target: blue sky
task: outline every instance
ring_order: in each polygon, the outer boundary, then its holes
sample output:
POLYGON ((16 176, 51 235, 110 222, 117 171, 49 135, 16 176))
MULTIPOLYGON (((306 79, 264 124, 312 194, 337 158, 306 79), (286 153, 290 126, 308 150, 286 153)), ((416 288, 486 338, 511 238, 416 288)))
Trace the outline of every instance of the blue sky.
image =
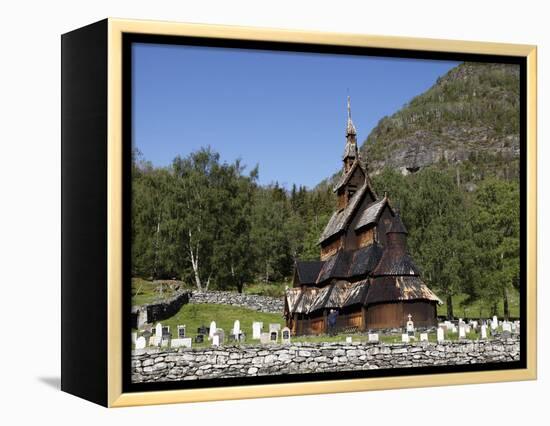
POLYGON ((133 143, 155 166, 168 166, 176 155, 183 156, 208 145, 220 154, 223 161, 231 162, 238 158, 250 169, 259 164, 261 185, 277 181, 288 188, 294 183, 311 187, 340 169, 345 140, 347 94, 351 95, 352 117, 358 132, 358 141, 362 142, 381 118, 392 114, 407 102, 433 85, 438 77, 457 65, 457 62, 283 52, 146 44, 134 44, 133 49, 133 143))

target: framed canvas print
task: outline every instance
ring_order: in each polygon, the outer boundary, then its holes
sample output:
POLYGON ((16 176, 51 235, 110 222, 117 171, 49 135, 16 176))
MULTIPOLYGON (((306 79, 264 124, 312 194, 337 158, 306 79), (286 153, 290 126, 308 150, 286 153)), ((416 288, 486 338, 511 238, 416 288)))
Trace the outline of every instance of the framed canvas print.
POLYGON ((62 390, 106 406, 118 406, 536 379, 536 50, 534 46, 108 19, 62 35, 62 390))

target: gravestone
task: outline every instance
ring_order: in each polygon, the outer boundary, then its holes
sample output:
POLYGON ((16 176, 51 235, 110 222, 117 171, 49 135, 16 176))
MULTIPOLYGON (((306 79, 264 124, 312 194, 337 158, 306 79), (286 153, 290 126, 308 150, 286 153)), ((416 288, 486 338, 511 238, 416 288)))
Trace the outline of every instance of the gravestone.
POLYGON ((143 327, 147 322, 147 309, 142 307, 142 308, 139 309, 137 313, 137 328, 139 329, 143 327))
POLYGON ((132 332, 131 335, 131 340, 132 344, 136 345, 137 336, 137 332, 132 332))
POLYGON ((477 321, 473 321, 472 320, 471 325, 474 330, 477 330, 478 324, 478 322, 477 321))
POLYGON ((209 333, 209 339, 212 339, 213 335, 215 334, 217 330, 216 326, 216 322, 214 321, 213 320, 210 324, 209 333))
POLYGON ((464 326, 466 335, 470 333, 471 331, 471 327, 470 325, 466 325, 464 326))
POLYGON ((445 336, 444 329, 441 327, 440 326, 437 330, 437 340, 439 344, 445 340, 445 336))
POLYGON ((379 334, 377 333, 369 333, 368 336, 368 342, 379 342, 379 334))
POLYGON ((162 330, 163 328, 161 323, 157 323, 156 327, 155 328, 154 336, 158 339, 159 342, 157 343, 160 343, 160 340, 162 336, 162 330))
POLYGON ((512 332, 512 328, 510 323, 506 321, 504 323, 503 321, 502 328, 503 332, 506 331, 511 333, 512 332))
POLYGON ((507 330, 504 330, 501 335, 501 338, 504 339, 510 339, 511 337, 511 331, 507 330))
POLYGON ((413 336, 415 331, 414 324, 412 320, 412 315, 410 314, 408 314, 408 320, 406 324, 406 329, 407 333, 409 336, 413 336))
POLYGON ((135 349, 144 349, 146 346, 146 341, 145 337, 141 336, 140 337, 136 339, 135 345, 135 349))
POLYGON ((291 333, 289 328, 287 327, 286 327, 282 329, 281 335, 282 343, 285 344, 289 344, 291 343, 291 339, 290 335, 291 333))
POLYGON ((177 339, 172 339, 171 342, 171 347, 173 348, 177 348, 181 347, 190 348, 192 347, 192 339, 190 338, 179 338, 177 339))
POLYGON ((270 333, 265 332, 262 332, 260 338, 260 343, 262 344, 266 344, 270 343, 270 333))
POLYGON ((269 333, 270 337, 270 343, 277 343, 278 341, 278 336, 279 334, 277 330, 274 330, 269 333))
POLYGON ((222 328, 218 328, 214 334, 215 336, 216 334, 219 338, 219 345, 223 345, 223 344, 225 340, 225 334, 223 329, 222 328))
POLYGON ((142 333, 142 337, 144 337, 146 341, 146 345, 150 344, 150 341, 152 334, 151 328, 150 328, 148 329, 147 329, 142 333))
POLYGON ((197 334, 195 337, 195 343, 198 343, 199 344, 204 342, 204 336, 206 335, 202 334, 197 334))
POLYGON ((347 336, 346 338, 346 342, 347 344, 351 344, 353 340, 351 336, 347 336))
POLYGON ((409 334, 407 333, 403 333, 402 336, 402 343, 409 343, 409 334))
POLYGON ((241 333, 240 325, 240 321, 235 319, 234 324, 231 335, 232 334, 236 337, 237 341, 241 333))
POLYGON ((497 316, 493 316, 491 323, 491 330, 495 331, 498 327, 498 320, 497 316))
POLYGON ((182 339, 186 337, 186 326, 184 325, 178 325, 177 328, 177 333, 178 339, 182 339))
POLYGON ((481 339, 487 339, 487 325, 483 324, 481 327, 481 339))
POLYGON ((459 328, 459 339, 463 339, 466 338, 466 329, 464 325, 460 325, 459 328))
POLYGON ((428 341, 428 333, 421 333, 420 335, 420 339, 421 343, 423 341, 428 341))
POLYGON ((217 347, 221 346, 220 345, 220 338, 218 334, 214 334, 212 337, 212 346, 217 347))
POLYGON ((252 327, 253 328, 252 337, 254 339, 260 339, 263 327, 263 322, 253 322, 252 327))

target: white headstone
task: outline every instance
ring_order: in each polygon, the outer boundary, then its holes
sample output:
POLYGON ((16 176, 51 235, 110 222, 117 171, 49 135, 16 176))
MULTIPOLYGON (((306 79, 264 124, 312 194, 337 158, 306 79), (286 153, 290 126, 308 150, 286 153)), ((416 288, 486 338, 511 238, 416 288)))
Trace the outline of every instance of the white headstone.
POLYGON ((147 323, 147 310, 146 308, 142 308, 138 310, 137 315, 137 328, 140 329, 147 323))
POLYGON ((353 340, 351 336, 347 336, 346 339, 346 343, 348 344, 352 343, 353 340))
POLYGON ((217 334, 216 334, 212 336, 212 346, 218 347, 220 343, 220 336, 217 334))
POLYGON ((270 333, 265 332, 267 333, 262 332, 260 336, 260 343, 262 344, 266 344, 270 343, 270 333))
POLYGON ((171 342, 171 347, 173 348, 177 348, 181 347, 190 348, 192 347, 192 339, 190 338, 179 338, 177 339, 172 339, 171 342))
POLYGON ((155 336, 159 339, 159 343, 162 336, 162 324, 158 322, 155 328, 155 336))
POLYGON ((410 314, 408 314, 408 320, 406 325, 406 329, 407 333, 414 333, 415 329, 414 328, 414 324, 412 320, 412 315, 410 314))
POLYGON ((160 338, 156 335, 151 335, 149 339, 149 346, 159 346, 160 344, 160 338))
POLYGON ((260 338, 262 331, 263 326, 263 322, 253 322, 252 327, 253 331, 252 335, 253 339, 260 339, 260 338))
POLYGON ((281 334, 281 339, 283 344, 289 344, 291 343, 290 330, 288 327, 286 327, 282 329, 281 334))
POLYGON ((478 321, 472 321, 471 324, 474 330, 477 329, 478 325, 478 321))
POLYGON ((141 336, 140 337, 136 339, 135 346, 136 349, 144 349, 146 346, 146 341, 145 337, 141 336))
POLYGON ((368 336, 368 341, 371 342, 379 342, 379 337, 378 333, 369 333, 368 336))
POLYGON ((459 327, 459 339, 467 338, 466 337, 466 330, 465 326, 461 325, 459 327))
POLYGON ((132 332, 131 334, 131 338, 132 344, 136 345, 137 336, 137 332, 132 332))
POLYGON ((503 332, 505 331, 512 332, 512 328, 510 323, 506 321, 504 323, 503 321, 502 328, 503 332))
POLYGON ((491 324, 491 328, 492 330, 496 330, 498 327, 498 320, 497 316, 493 316, 491 324))
POLYGON ((440 326, 437 330, 437 341, 440 343, 444 341, 445 340, 445 336, 444 329, 441 327, 440 326))
POLYGON ((217 330, 216 323, 217 322, 213 321, 210 323, 209 334, 209 339, 212 339, 217 330))
POLYGON ((421 333, 420 335, 420 339, 421 343, 423 341, 428 341, 428 333, 421 333))
POLYGON ((471 332, 471 326, 469 325, 465 325, 465 333, 468 334, 471 332))
POLYGON ((408 333, 403 333, 402 336, 402 342, 405 343, 409 343, 409 337, 408 333))
POLYGON ((483 339, 487 339, 487 325, 483 324, 481 327, 481 338, 483 339))
POLYGON ((235 319, 233 328, 232 333, 234 335, 238 338, 238 337, 241 333, 240 325, 240 321, 235 319))

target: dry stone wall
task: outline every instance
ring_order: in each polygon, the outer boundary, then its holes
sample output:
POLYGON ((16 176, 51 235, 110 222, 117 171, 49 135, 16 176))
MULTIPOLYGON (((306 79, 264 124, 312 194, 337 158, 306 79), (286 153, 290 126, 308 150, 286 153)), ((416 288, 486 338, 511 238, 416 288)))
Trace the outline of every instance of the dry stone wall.
POLYGON ((194 291, 190 293, 190 298, 189 303, 194 304, 202 304, 206 303, 211 304, 221 304, 237 306, 267 313, 278 313, 282 314, 284 306, 283 298, 277 298, 251 294, 247 294, 225 291, 220 291, 202 292, 194 291))
POLYGON ((284 345, 225 346, 217 348, 144 349, 132 352, 132 381, 137 382, 148 382, 253 376, 263 375, 363 370, 389 368, 401 368, 443 365, 473 364, 492 362, 506 362, 519 360, 520 346, 518 337, 507 339, 431 343, 425 342, 413 344, 325 343, 296 343, 284 345))

